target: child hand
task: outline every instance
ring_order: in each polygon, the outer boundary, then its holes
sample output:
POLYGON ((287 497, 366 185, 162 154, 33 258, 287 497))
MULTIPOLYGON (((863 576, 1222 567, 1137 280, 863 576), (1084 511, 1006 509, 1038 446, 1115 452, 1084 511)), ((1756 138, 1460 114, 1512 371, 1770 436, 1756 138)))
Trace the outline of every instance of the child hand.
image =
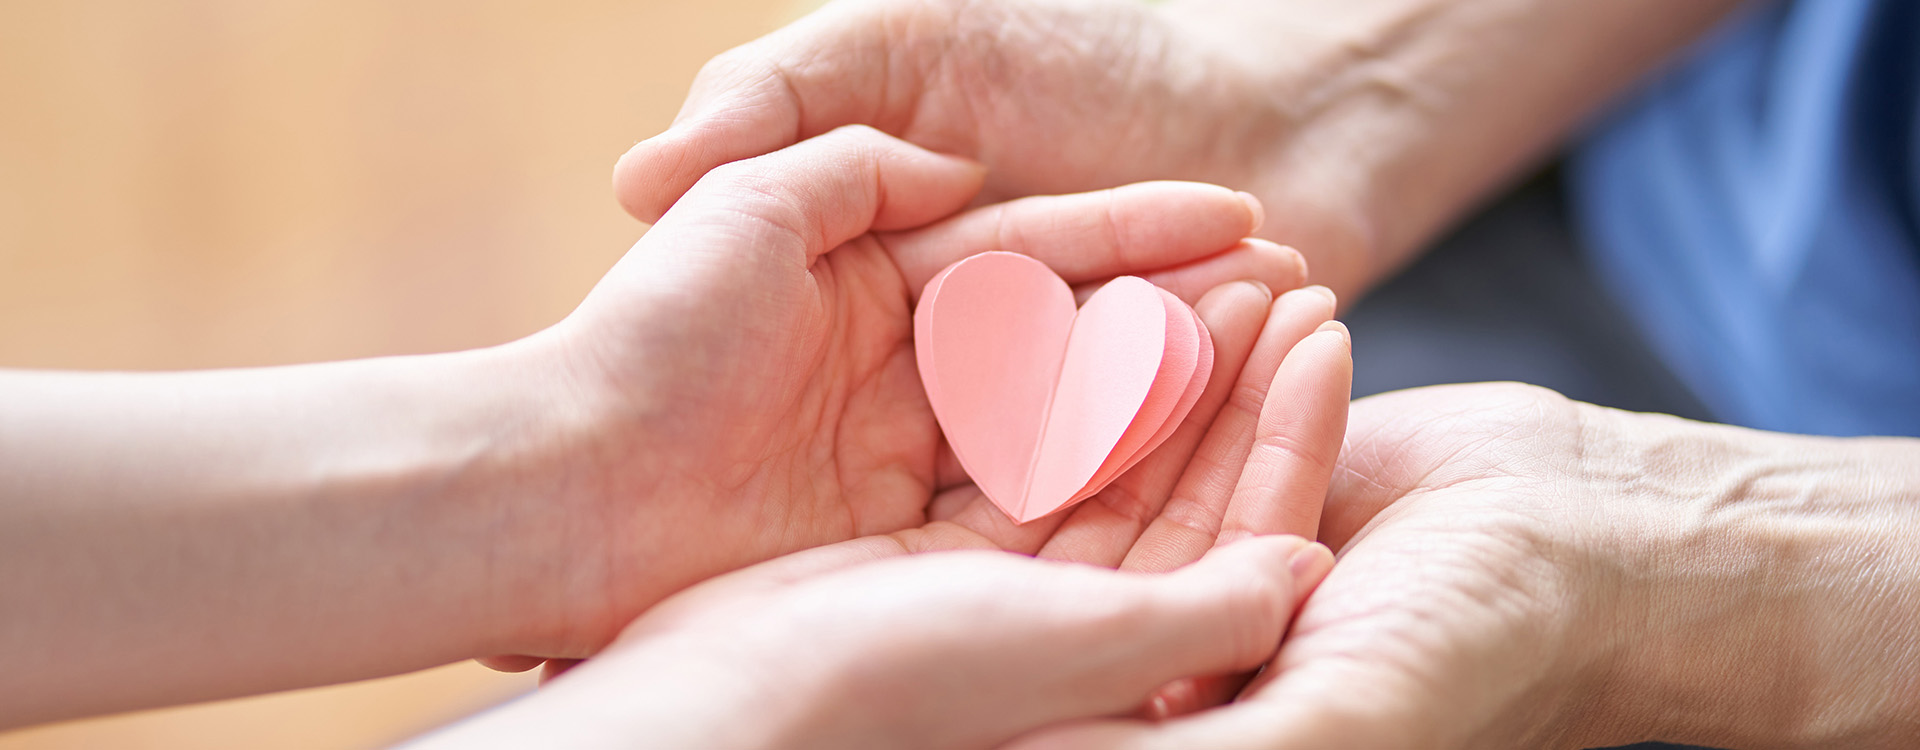
POLYGON ((706 176, 649 232, 563 324, 517 346, 528 366, 545 373, 558 399, 540 433, 554 438, 523 471, 526 503, 508 510, 509 527, 552 555, 536 564, 569 563, 528 605, 546 614, 529 643, 540 656, 586 656, 647 605, 702 579, 799 549, 920 526, 935 490, 940 434, 918 379, 912 351, 911 305, 927 279, 959 257, 997 249, 1034 254, 1074 284, 1097 284, 1118 273, 1138 273, 1192 301, 1218 283, 1249 277, 1283 289, 1299 284, 1305 271, 1293 251, 1245 238, 1260 220, 1257 205, 1224 188, 1184 183, 1150 183, 1083 195, 1036 198, 951 215, 975 197, 983 173, 970 161, 933 154, 865 127, 843 128, 765 156, 725 165, 706 176))
POLYGON ((1189 567, 1167 574, 1129 574, 984 550, 910 556, 897 540, 876 536, 803 552, 706 582, 668 600, 629 626, 619 642, 531 696, 429 739, 423 745, 732 747, 988 747, 1051 723, 1123 713, 1171 679, 1249 670, 1271 657, 1299 601, 1331 568, 1331 553, 1298 537, 1260 537, 1221 547, 1189 567))

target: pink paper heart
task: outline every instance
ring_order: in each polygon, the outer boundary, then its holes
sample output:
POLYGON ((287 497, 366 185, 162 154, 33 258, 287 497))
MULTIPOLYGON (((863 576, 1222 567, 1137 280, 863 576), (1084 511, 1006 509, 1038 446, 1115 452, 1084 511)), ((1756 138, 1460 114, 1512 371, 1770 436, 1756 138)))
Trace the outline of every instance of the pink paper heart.
POLYGON ((916 356, 923 382, 940 425, 961 464, 989 499, 1020 524, 1051 514, 1090 497, 1143 458, 1172 434, 1202 393, 1212 369, 1212 340, 1196 314, 1183 301, 1139 278, 1123 277, 1106 284, 1076 312, 1071 288, 1043 264, 1024 255, 996 252, 972 256, 947 267, 928 284, 915 311, 916 356))

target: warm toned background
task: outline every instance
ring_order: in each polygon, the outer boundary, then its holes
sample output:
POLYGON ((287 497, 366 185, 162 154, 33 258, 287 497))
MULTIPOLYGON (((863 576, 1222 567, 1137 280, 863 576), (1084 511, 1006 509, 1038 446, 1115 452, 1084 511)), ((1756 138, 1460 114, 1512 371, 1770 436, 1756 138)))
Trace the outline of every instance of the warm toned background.
MULTIPOLYGON (((551 0, 517 3, 427 0, 72 0, 0 4, 0 366, 149 369, 256 365, 472 347, 525 335, 563 316, 643 228, 619 212, 606 187, 611 162, 631 143, 666 126, 701 62, 798 14, 797 0, 551 0)), ((0 734, 0 750, 79 747, 326 748, 380 746, 527 688, 529 680, 461 665, 381 681, 0 734)))

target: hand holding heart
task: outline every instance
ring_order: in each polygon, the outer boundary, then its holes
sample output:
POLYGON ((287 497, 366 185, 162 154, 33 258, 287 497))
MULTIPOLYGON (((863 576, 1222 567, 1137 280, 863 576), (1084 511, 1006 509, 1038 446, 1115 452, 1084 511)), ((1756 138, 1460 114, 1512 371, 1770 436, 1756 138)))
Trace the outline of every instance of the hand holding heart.
MULTIPOLYGON (((572 317, 527 345, 556 351, 534 360, 566 362, 550 418, 571 425, 576 443, 546 448, 568 482, 522 489, 542 504, 513 522, 517 539, 544 539, 556 566, 570 560, 544 600, 514 605, 548 609, 547 627, 519 638, 541 657, 580 657, 593 653, 645 607, 702 579, 808 547, 922 527, 937 492, 962 486, 965 477, 943 470, 941 433, 916 371, 912 314, 915 297, 944 266, 989 250, 1018 252, 1042 260, 1070 284, 1095 285, 1130 272, 1189 301, 1233 279, 1257 279, 1282 290, 1299 284, 1304 271, 1296 252, 1245 239, 1259 221, 1257 205, 1229 190, 1187 183, 1150 183, 1083 195, 1035 198, 958 213, 975 195, 983 175, 971 162, 930 153, 866 128, 843 128, 775 153, 724 166, 703 178, 604 279, 572 317)), ((1235 315, 1259 316, 1242 301, 1235 315)))
POLYGON ((1137 278, 1119 278, 1099 290, 1077 314, 1069 287, 1037 260, 1010 253, 988 253, 960 260, 929 282, 915 315, 916 352, 921 378, 946 437, 968 474, 996 505, 1023 524, 1089 497, 1163 443, 1197 402, 1212 371, 1212 338, 1196 314, 1177 297, 1137 278))

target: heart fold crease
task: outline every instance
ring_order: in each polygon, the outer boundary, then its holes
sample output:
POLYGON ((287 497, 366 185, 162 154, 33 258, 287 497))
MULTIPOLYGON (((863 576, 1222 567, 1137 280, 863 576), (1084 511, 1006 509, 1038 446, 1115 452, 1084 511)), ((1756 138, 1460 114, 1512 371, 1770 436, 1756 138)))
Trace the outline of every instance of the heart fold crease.
POLYGON ((1045 517, 1095 495, 1172 435, 1203 392, 1212 369, 1213 349, 1210 335, 1194 310, 1172 294, 1136 277, 1120 277, 1106 284, 1076 310, 1072 289, 1045 265, 1023 254, 992 252, 968 257, 945 269, 927 284, 914 313, 916 359, 926 392, 946 439, 967 473, 992 502, 1019 524, 1045 517))

